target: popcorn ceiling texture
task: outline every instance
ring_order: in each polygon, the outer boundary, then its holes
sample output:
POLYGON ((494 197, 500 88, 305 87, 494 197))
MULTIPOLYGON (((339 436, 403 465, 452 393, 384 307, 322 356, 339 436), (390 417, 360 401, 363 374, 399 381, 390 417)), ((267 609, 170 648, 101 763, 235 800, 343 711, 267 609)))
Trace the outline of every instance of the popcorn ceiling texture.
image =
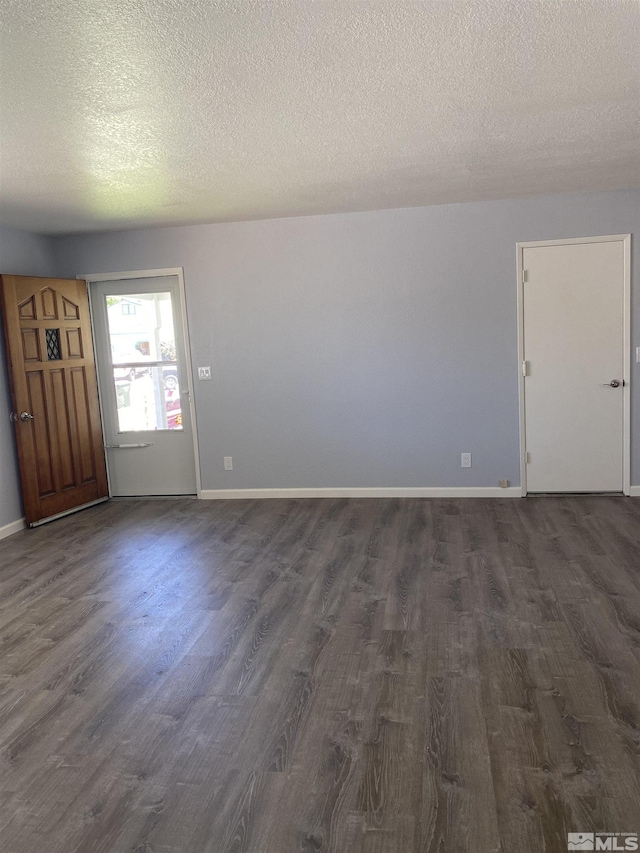
POLYGON ((211 222, 423 205, 639 186, 640 4, 634 0, 559 2, 552 0, 439 0, 435 2, 369 2, 158 0, 2 0, 0 155, 3 223, 48 234, 196 222, 211 222))

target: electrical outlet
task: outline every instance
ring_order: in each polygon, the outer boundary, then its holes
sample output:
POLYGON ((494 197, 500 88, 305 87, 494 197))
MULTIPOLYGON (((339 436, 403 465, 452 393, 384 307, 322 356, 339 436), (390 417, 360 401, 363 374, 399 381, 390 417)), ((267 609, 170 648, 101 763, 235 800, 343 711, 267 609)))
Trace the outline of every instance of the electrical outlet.
POLYGON ((211 380, 211 366, 205 366, 203 367, 198 367, 198 378, 201 380, 211 380))
POLYGON ((468 452, 464 452, 466 453, 461 453, 461 467, 468 468, 472 467, 472 454, 468 452))
POLYGON ((233 462, 232 457, 224 457, 224 470, 230 471, 233 470, 233 462))
POLYGON ((508 488, 509 486, 509 480, 505 479, 501 479, 499 482, 499 486, 502 488, 508 488))

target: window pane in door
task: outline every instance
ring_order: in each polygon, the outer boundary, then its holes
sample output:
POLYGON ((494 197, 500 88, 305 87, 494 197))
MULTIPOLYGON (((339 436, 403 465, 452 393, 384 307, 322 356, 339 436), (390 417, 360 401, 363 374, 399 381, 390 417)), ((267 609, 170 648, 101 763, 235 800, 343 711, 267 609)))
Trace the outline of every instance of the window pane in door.
POLYGON ((167 362, 161 366, 141 367, 137 368, 123 367, 113 368, 113 375, 117 405, 118 423, 119 432, 153 431, 162 430, 183 430, 181 401, 176 362, 167 362))
POLYGON ((108 322, 112 365, 176 360, 175 338, 171 294, 167 292, 109 295, 105 297, 108 322))

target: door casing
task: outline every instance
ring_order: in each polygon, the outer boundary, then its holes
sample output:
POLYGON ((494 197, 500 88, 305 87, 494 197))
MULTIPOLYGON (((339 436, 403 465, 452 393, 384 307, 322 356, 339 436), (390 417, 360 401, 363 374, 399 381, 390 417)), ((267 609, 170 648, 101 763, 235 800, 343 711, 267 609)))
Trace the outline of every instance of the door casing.
POLYGON ((525 378, 523 372, 523 365, 525 357, 524 346, 524 277, 523 250, 527 248, 609 242, 621 242, 623 246, 624 263, 623 284, 624 291, 623 296, 624 313, 623 324, 623 469, 623 495, 630 495, 630 467, 631 463, 630 446, 631 422, 630 388, 631 368, 631 234, 614 235, 522 242, 516 243, 518 336, 518 372, 519 406, 521 497, 527 496, 526 430, 525 415, 525 378))
MULTIPOLYGON (((167 276, 175 276, 178 280, 178 288, 180 299, 180 309, 182 313, 186 355, 186 371, 187 375, 189 404, 191 417, 196 481, 196 498, 201 498, 202 494, 197 427, 194 394, 192 365, 185 289, 183 267, 145 270, 123 271, 114 273, 84 274, 76 277, 86 281, 88 290, 93 282, 143 279, 167 276)), ((103 435, 105 434, 105 426, 103 416, 103 407, 101 402, 101 420, 103 435)), ((109 493, 111 497, 111 485, 107 455, 107 476, 109 484, 109 493)), ((94 346, 94 354, 97 362, 97 354, 95 350, 95 334, 93 334, 94 346)), ((92 332, 95 332, 93 325, 94 320, 92 315, 92 332)))

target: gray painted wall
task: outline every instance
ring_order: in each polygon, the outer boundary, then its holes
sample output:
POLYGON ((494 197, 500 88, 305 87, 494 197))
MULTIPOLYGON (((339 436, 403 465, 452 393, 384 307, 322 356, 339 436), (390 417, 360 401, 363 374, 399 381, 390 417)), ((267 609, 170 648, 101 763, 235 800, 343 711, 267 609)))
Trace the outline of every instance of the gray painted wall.
MULTIPOLYGON (((640 192, 636 190, 239 223, 172 228, 54 239, 57 274, 63 275, 184 266, 194 367, 212 365, 213 382, 195 382, 203 489, 289 487, 495 486, 502 477, 519 484, 515 243, 521 241, 633 232, 640 236, 640 192), (473 468, 460 469, 460 452, 473 452, 473 468), (223 472, 224 455, 233 455, 235 471, 223 472)), ((640 365, 633 367, 633 483, 640 484, 640 365)), ((640 346, 640 280, 636 263, 633 272, 633 346, 640 346)))
MULTIPOLYGON (((22 517, 23 513, 17 466, 13 428, 8 419, 8 415, 11 410, 2 326, 0 319, 0 528, 22 517)), ((13 229, 0 227, 0 273, 49 276, 53 275, 52 243, 50 238, 44 237, 13 229)))

